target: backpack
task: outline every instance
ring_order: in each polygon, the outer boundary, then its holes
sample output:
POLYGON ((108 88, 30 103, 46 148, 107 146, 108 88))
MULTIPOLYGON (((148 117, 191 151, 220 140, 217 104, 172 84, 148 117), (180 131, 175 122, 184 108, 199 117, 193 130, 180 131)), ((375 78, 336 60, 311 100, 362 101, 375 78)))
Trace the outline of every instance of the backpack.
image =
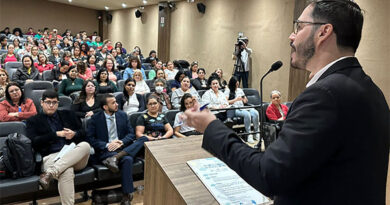
POLYGON ((2 144, 0 152, 0 175, 2 178, 7 177, 16 178, 20 178, 35 175, 35 165, 34 152, 32 146, 31 140, 24 135, 18 133, 14 133, 8 135, 2 144))

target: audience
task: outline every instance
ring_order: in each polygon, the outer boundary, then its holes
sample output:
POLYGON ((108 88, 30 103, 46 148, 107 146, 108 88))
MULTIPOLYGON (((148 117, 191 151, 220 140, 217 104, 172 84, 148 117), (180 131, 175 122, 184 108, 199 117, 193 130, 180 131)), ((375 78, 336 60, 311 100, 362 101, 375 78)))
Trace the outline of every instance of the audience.
POLYGON ((191 63, 190 67, 190 71, 188 73, 188 77, 189 75, 190 79, 194 79, 198 78, 198 63, 199 62, 195 61, 191 63))
POLYGON ((39 79, 39 72, 35 67, 33 64, 33 61, 31 56, 27 55, 22 58, 23 67, 17 69, 11 78, 13 82, 17 82, 19 85, 23 87, 26 83, 29 83, 39 79))
POLYGON ((28 119, 26 124, 28 136, 32 142, 33 149, 41 154, 43 158, 41 167, 42 173, 40 176, 39 181, 44 190, 48 189, 53 179, 58 180, 58 189, 61 201, 61 204, 75 204, 74 176, 74 172, 84 169, 87 165, 90 154, 90 145, 85 140, 85 133, 80 120, 73 111, 65 110, 58 110, 59 98, 57 93, 53 90, 46 90, 42 95, 41 105, 42 107, 42 112, 28 119), (74 149, 68 152, 62 157, 57 160, 54 160, 57 156, 59 152, 64 146, 71 143, 77 144, 74 149))
POLYGON ((81 61, 77 62, 78 77, 84 80, 93 80, 93 76, 92 71, 85 65, 87 64, 82 61, 81 61))
POLYGON ((103 93, 113 93, 118 91, 118 89, 116 85, 113 81, 109 80, 109 75, 106 69, 100 69, 96 77, 96 81, 97 89, 98 93, 102 94, 103 93))
POLYGON ((102 68, 105 68, 107 71, 109 75, 108 74, 109 80, 110 80, 116 83, 117 83, 117 81, 122 79, 120 72, 115 68, 115 62, 111 59, 106 59, 103 63, 102 68))
POLYGON ((150 91, 150 89, 146 82, 144 81, 142 77, 142 72, 138 69, 134 71, 133 76, 133 77, 136 82, 135 93, 139 94, 143 94, 151 92, 150 91))
POLYGON ((83 118, 89 118, 95 113, 96 113, 101 110, 100 107, 100 101, 96 98, 97 90, 95 83, 91 80, 86 80, 84 83, 79 96, 78 97, 74 102, 71 108, 76 114, 80 119, 83 118))
MULTIPOLYGON (((229 103, 226 96, 225 95, 220 89, 219 91, 220 85, 219 78, 215 77, 210 77, 208 81, 209 86, 210 84, 210 89, 205 92, 202 97, 202 103, 207 104, 208 104, 208 108, 212 109, 216 109, 225 108, 229 107, 229 103)), ((226 120, 227 118, 226 112, 227 111, 224 110, 220 111, 212 111, 212 113, 216 115, 216 117, 222 121, 226 120)))
POLYGON ((118 95, 117 100, 118 105, 120 110, 122 110, 128 114, 126 115, 129 115, 135 112, 140 112, 145 110, 145 101, 143 97, 143 95, 135 93, 136 82, 133 78, 129 78, 125 81, 123 91, 123 96, 118 95))
POLYGON ((123 76, 124 81, 125 80, 129 78, 134 78, 133 76, 135 71, 138 70, 140 70, 142 74, 142 77, 145 81, 146 77, 145 72, 143 68, 141 67, 141 63, 138 58, 137 58, 133 56, 129 58, 129 67, 125 69, 123 76))
POLYGON ((158 79, 154 81, 155 91, 151 94, 157 96, 158 98, 160 103, 161 103, 159 112, 165 112, 172 109, 171 101, 169 96, 167 93, 166 85, 166 81, 163 79, 158 79))
POLYGON ((225 89, 226 85, 227 87, 227 82, 223 77, 223 70, 219 68, 215 70, 215 72, 218 76, 220 80, 220 85, 222 89, 225 89))
POLYGON ((48 59, 47 59, 46 55, 45 55, 42 53, 38 55, 38 62, 33 64, 35 65, 34 66, 38 69, 39 73, 42 73, 47 70, 51 70, 55 67, 54 66, 52 63, 48 63, 48 59))
POLYGON ((122 43, 120 42, 116 42, 115 45, 115 51, 118 47, 120 49, 121 53, 119 54, 127 54, 127 50, 126 49, 122 47, 122 43))
POLYGON ((136 127, 136 136, 138 139, 145 136, 150 141, 166 139, 170 138, 173 134, 173 130, 171 126, 163 113, 159 113, 159 108, 161 104, 156 96, 150 95, 147 100, 147 112, 139 116, 137 120, 136 127))
MULTIPOLYGON (((241 88, 239 88, 239 84, 240 84, 235 76, 233 76, 229 81, 229 85, 226 89, 224 93, 228 100, 229 104, 233 106, 234 107, 239 108, 245 106, 243 105, 249 101, 245 95, 245 94, 241 88)), ((235 116, 243 117, 244 119, 245 131, 248 133, 252 132, 251 131, 251 123, 253 123, 254 131, 255 132, 259 132, 259 114, 257 110, 253 108, 248 108, 250 109, 236 109, 234 115, 235 113, 235 116)), ((259 141, 260 137, 260 133, 256 133, 254 138, 252 134, 248 135, 248 137, 247 141, 250 143, 254 143, 254 139, 259 141)))
POLYGON ((36 108, 32 100, 24 96, 24 92, 22 88, 18 83, 11 82, 6 86, 5 93, 5 100, 0 102, 0 122, 15 121, 20 121, 25 120, 34 115, 38 113, 37 112, 36 108))
POLYGON ((273 90, 270 95, 271 101, 270 105, 268 106, 266 110, 266 114, 269 120, 282 121, 286 119, 287 111, 288 113, 288 108, 286 105, 282 104, 281 103, 281 94, 279 91, 275 90, 273 90))
POLYGON ((174 69, 174 64, 170 61, 168 61, 167 64, 167 69, 165 69, 166 79, 169 80, 173 80, 175 77, 178 71, 177 69, 174 69))
POLYGON ((175 77, 175 81, 174 81, 169 85, 172 91, 172 92, 176 90, 176 89, 181 87, 181 81, 186 75, 187 77, 186 73, 183 72, 185 71, 179 70, 176 75, 175 77))
POLYGON ((0 99, 2 99, 5 95, 6 87, 8 84, 10 80, 9 81, 9 77, 7 71, 4 69, 0 68, 0 99))
POLYGON ((92 72, 94 76, 101 68, 100 65, 96 63, 96 56, 94 55, 90 55, 89 57, 88 55, 87 62, 87 66, 92 72))
POLYGON ((52 64, 56 65, 61 61, 61 57, 59 52, 59 48, 58 47, 54 47, 52 50, 51 54, 48 59, 52 64))
MULTIPOLYGON (((162 71, 162 65, 163 65, 161 61, 160 61, 156 62, 156 63, 149 72, 148 77, 149 80, 152 80, 156 78, 157 74, 157 70, 161 69, 162 71)), ((165 76, 165 73, 164 74, 165 76)))
POLYGON ((6 64, 4 63, 11 62, 15 62, 20 61, 19 55, 14 52, 14 46, 13 44, 9 44, 7 47, 7 53, 2 54, 0 58, 1 58, 1 65, 3 66, 6 64))
POLYGON ((66 95, 64 96, 68 96, 72 93, 77 91, 81 91, 82 88, 84 83, 83 79, 79 78, 78 79, 78 74, 77 67, 75 66, 71 66, 67 74, 66 79, 64 79, 62 80, 58 90, 59 95, 61 96, 66 95))
POLYGON ((39 54, 39 49, 38 47, 34 45, 33 47, 32 45, 31 54, 32 59, 33 57, 33 62, 35 63, 39 62, 38 56, 39 54))
POLYGON ((176 114, 173 129, 174 127, 174 134, 176 137, 183 138, 187 136, 194 135, 199 135, 202 134, 195 130, 195 128, 191 127, 186 124, 182 118, 182 116, 186 110, 193 108, 197 100, 191 94, 187 93, 185 94, 184 94, 181 100, 180 112, 176 114))
POLYGON ((180 101, 182 97, 185 93, 189 93, 193 96, 199 101, 201 99, 197 91, 192 87, 190 87, 190 80, 188 76, 186 76, 182 79, 181 83, 181 87, 172 92, 172 105, 174 109, 180 109, 180 101))
POLYGON ((51 81, 55 80, 56 81, 62 81, 62 80, 67 78, 67 73, 69 72, 70 66, 69 62, 64 60, 60 62, 59 67, 52 70, 51 77, 51 81))
POLYGON ((206 80, 205 75, 206 73, 204 68, 199 68, 197 71, 198 77, 193 80, 192 84, 195 88, 197 90, 206 90, 208 87, 207 78, 206 80))

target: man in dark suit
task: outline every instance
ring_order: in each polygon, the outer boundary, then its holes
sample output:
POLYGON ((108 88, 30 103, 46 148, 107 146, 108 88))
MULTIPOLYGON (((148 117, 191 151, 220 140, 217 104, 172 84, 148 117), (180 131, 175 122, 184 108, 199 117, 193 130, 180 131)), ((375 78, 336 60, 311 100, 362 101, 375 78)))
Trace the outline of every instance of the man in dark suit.
POLYGON ((42 107, 42 112, 32 117, 27 120, 27 132, 28 136, 32 141, 33 148, 42 155, 43 159, 42 168, 43 174, 41 174, 39 182, 45 190, 48 188, 53 178, 58 179, 58 188, 61 200, 61 204, 74 204, 74 171, 81 170, 87 165, 90 153, 90 145, 84 141, 85 136, 85 132, 82 127, 80 120, 73 111, 63 110, 57 110, 59 101, 58 93, 53 90, 46 90, 42 95, 41 105, 42 107), (65 145, 73 142, 77 145, 72 151, 66 153, 63 157, 56 159, 59 152, 65 145))
POLYGON ((305 69, 311 72, 311 79, 303 93, 297 97, 292 104, 283 127, 278 137, 263 154, 242 143, 235 133, 227 128, 208 112, 186 111, 187 123, 204 133, 203 147, 225 162, 252 186, 267 196, 274 196, 274 205, 290 204, 385 204, 385 197, 389 150, 389 108, 382 92, 364 72, 358 61, 354 56, 360 40, 363 21, 362 12, 356 3, 346 0, 335 0, 331 1, 316 1, 309 4, 295 23, 294 32, 290 36, 292 50, 291 65, 296 68, 305 69))
POLYGON ((87 138, 94 150, 97 158, 114 173, 121 170, 122 184, 122 190, 124 194, 121 204, 130 204, 132 199, 132 193, 134 190, 132 174, 132 170, 134 158, 139 151, 143 148, 143 142, 148 141, 146 137, 142 137, 136 140, 135 139, 134 131, 125 112, 118 110, 118 105, 114 95, 110 94, 105 94, 102 98, 101 104, 103 111, 95 114, 92 117, 88 122, 87 138))

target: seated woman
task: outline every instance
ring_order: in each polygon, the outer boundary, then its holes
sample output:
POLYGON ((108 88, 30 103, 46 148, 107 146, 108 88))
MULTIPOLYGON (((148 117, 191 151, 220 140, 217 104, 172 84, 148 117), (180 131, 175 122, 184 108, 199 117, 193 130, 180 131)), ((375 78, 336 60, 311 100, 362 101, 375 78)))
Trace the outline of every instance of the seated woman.
POLYGON ((136 82, 135 93, 139 94, 143 94, 151 92, 150 91, 150 89, 146 82, 143 80, 142 76, 142 72, 138 69, 136 70, 135 70, 133 75, 134 79, 136 82))
MULTIPOLYGON (((233 76, 229 81, 229 85, 227 89, 226 89, 224 93, 228 100, 229 104, 235 107, 239 108, 245 106, 243 105, 249 101, 245 95, 245 94, 241 88, 239 88, 239 82, 235 76, 233 76)), ((248 108, 250 109, 238 109, 234 110, 235 112, 235 116, 243 117, 244 119, 245 131, 248 133, 252 132, 251 131, 251 123, 253 123, 254 131, 255 132, 259 132, 259 114, 257 110, 253 108, 248 108)), ((260 135, 261 134, 257 133, 254 138, 252 134, 248 135, 248 137, 247 141, 250 143, 254 143, 254 139, 259 141, 260 137, 260 135)))
POLYGON ((181 83, 181 80, 187 75, 181 70, 179 70, 176 75, 175 77, 175 81, 174 81, 169 85, 172 91, 172 92, 176 90, 178 87, 179 89, 181 85, 180 81, 181 83))
POLYGON ((220 68, 219 68, 215 70, 215 72, 218 76, 220 79, 220 83, 222 84, 220 84, 222 89, 225 89, 226 85, 227 87, 227 82, 223 77, 223 70, 220 68))
POLYGON ((82 58, 81 54, 81 50, 79 46, 75 46, 73 49, 72 61, 75 63, 79 62, 79 60, 80 62, 82 58))
POLYGON ((39 61, 39 56, 38 58, 39 51, 38 53, 39 49, 38 46, 33 46, 31 49, 31 57, 33 58, 33 62, 36 63, 40 62, 39 61))
POLYGON ((145 110, 145 101, 143 96, 134 92, 135 90, 136 82, 134 79, 130 78, 125 81, 123 91, 123 97, 121 98, 117 98, 118 107, 129 115, 132 113, 137 112, 141 112, 145 110))
POLYGON ((187 75, 191 78, 189 79, 196 79, 198 76, 197 72, 198 70, 198 63, 199 62, 195 61, 191 63, 190 70, 189 70, 187 75))
POLYGON ((167 69, 164 70, 164 71, 166 75, 166 79, 169 80, 173 80, 175 77, 178 71, 178 70, 174 68, 174 66, 173 62, 169 61, 167 63, 167 69))
POLYGON ((1 66, 4 67, 5 63, 10 62, 15 62, 20 61, 20 59, 18 55, 19 54, 16 54, 14 50, 15 48, 13 44, 9 44, 7 47, 7 53, 2 54, 0 57, 1 62, 1 66))
POLYGON ((32 100, 24 97, 24 93, 21 86, 14 82, 10 82, 6 87, 6 95, 5 93, 6 98, 0 104, 0 122, 17 121, 22 121, 28 118, 37 114, 36 108, 32 100))
POLYGON ((118 89, 114 82, 110 80, 109 79, 109 75, 106 69, 100 69, 96 77, 97 92, 100 94, 107 93, 113 93, 118 91, 118 89))
POLYGON ((33 64, 32 56, 26 55, 24 57, 23 55, 22 61, 23 65, 22 68, 18 68, 13 75, 11 79, 12 79, 13 82, 17 82, 19 85, 23 87, 25 84, 39 79, 39 72, 35 67, 33 64))
POLYGON ((192 84, 196 90, 206 90, 208 87, 207 78, 206 80, 205 75, 206 73, 204 68, 199 68, 197 71, 198 77, 194 79, 192 84))
POLYGON ((122 79, 120 72, 116 69, 115 64, 115 62, 111 59, 105 59, 103 63, 102 68, 105 68, 107 71, 109 75, 109 80, 114 81, 112 82, 117 83, 117 81, 122 79))
POLYGON ((169 96, 167 93, 166 85, 166 81, 163 79, 158 79, 154 81, 155 91, 151 94, 157 96, 158 98, 160 103, 161 103, 159 112, 164 112, 172 109, 171 101, 169 96))
POLYGON ((282 104, 281 103, 281 94, 279 91, 275 90, 274 89, 271 93, 270 98, 271 96, 271 104, 267 107, 266 111, 266 115, 270 121, 271 120, 278 121, 282 121, 286 119, 287 111, 288 113, 288 108, 286 105, 282 104))
POLYGON ((87 62, 87 67, 92 71, 93 75, 97 75, 96 74, 101 68, 99 64, 97 64, 96 60, 96 56, 94 55, 90 55, 89 57, 88 55, 87 62))
POLYGON ((58 68, 54 68, 52 71, 51 76, 51 81, 55 80, 56 81, 62 81, 62 80, 67 78, 67 74, 69 70, 70 66, 68 61, 62 60, 64 61, 61 61, 58 68))
POLYGON ((193 135, 197 135, 201 134, 192 127, 189 126, 185 124, 181 118, 181 117, 183 114, 187 109, 191 109, 194 105, 196 101, 196 97, 195 99, 191 94, 187 93, 185 94, 184 94, 181 100, 181 105, 180 112, 176 114, 173 129, 174 127, 174 135, 180 138, 183 138, 187 136, 193 135))
MULTIPOLYGON (((205 92, 202 97, 202 102, 205 104, 209 103, 207 107, 211 109, 216 109, 225 108, 229 107, 229 103, 224 93, 220 90, 219 91, 220 85, 219 78, 215 77, 210 77, 208 81, 209 86, 210 84, 210 89, 205 92)), ((216 117, 222 121, 227 120, 226 111, 212 111, 212 113, 216 115, 216 117)))
POLYGON ((50 63, 51 62, 54 65, 58 65, 56 64, 60 63, 61 59, 60 52, 59 53, 59 48, 56 46, 55 45, 52 49, 51 55, 50 55, 48 59, 50 63))
POLYGON ((0 68, 0 99, 4 97, 5 97, 6 86, 8 85, 9 81, 9 77, 7 71, 4 69, 0 68))
POLYGON ((141 67, 141 63, 139 59, 137 57, 133 56, 132 55, 129 59, 129 64, 127 68, 125 70, 123 74, 123 79, 125 80, 129 78, 134 78, 134 73, 136 70, 140 70, 142 74, 142 78, 145 80, 147 79, 145 73, 144 69, 141 67))
MULTIPOLYGON (((155 79, 157 76, 157 71, 160 69, 162 69, 163 63, 160 61, 156 62, 156 63, 149 72, 148 75, 148 79, 151 80, 155 79)), ((165 77, 165 72, 164 74, 164 79, 165 77)), ((162 71, 164 72, 163 69, 162 71)))
POLYGON ((87 118, 91 117, 94 113, 96 113, 101 110, 100 107, 100 103, 96 96, 97 92, 95 91, 97 91, 95 83, 91 80, 86 80, 88 81, 85 81, 79 96, 74 102, 72 106, 72 109, 80 119, 83 118, 87 118))
POLYGON ((158 98, 156 96, 150 95, 147 100, 147 112, 139 116, 137 120, 136 127, 136 137, 139 138, 143 136, 147 137, 149 141, 167 139, 173 136, 173 130, 167 119, 166 119, 164 114, 159 113, 160 102, 158 102, 158 98))
POLYGON ((93 78, 92 71, 85 65, 87 64, 82 61, 81 61, 77 62, 78 77, 84 80, 93 80, 93 78))
POLYGON ((199 101, 201 99, 197 91, 192 87, 190 87, 190 80, 188 76, 186 76, 182 79, 181 83, 181 87, 172 92, 172 100, 171 98, 172 105, 174 109, 180 109, 181 105, 180 102, 182 97, 185 93, 189 93, 193 96, 199 101))
POLYGON ((67 74, 67 78, 62 80, 58 90, 58 92, 60 96, 64 96, 64 95, 68 96, 72 93, 77 91, 81 91, 82 88, 84 83, 84 80, 80 78, 78 78, 78 74, 77 67, 73 65, 74 66, 71 66, 67 74))
POLYGON ((34 63, 34 66, 38 69, 39 73, 43 73, 43 71, 50 70, 51 70, 55 67, 54 66, 52 63, 48 63, 48 60, 46 56, 42 53, 38 54, 38 62, 34 63))

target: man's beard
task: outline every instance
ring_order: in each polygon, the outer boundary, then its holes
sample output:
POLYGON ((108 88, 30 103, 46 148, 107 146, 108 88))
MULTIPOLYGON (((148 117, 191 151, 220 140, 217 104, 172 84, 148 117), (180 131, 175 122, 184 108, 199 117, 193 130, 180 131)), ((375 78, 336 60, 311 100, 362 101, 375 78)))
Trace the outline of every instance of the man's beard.
POLYGON ((290 45, 294 50, 296 54, 296 62, 293 64, 291 61, 291 65, 293 68, 300 69, 306 69, 306 66, 309 60, 313 57, 315 53, 314 38, 314 29, 308 38, 305 42, 297 46, 298 47, 295 46, 291 43, 290 45))

